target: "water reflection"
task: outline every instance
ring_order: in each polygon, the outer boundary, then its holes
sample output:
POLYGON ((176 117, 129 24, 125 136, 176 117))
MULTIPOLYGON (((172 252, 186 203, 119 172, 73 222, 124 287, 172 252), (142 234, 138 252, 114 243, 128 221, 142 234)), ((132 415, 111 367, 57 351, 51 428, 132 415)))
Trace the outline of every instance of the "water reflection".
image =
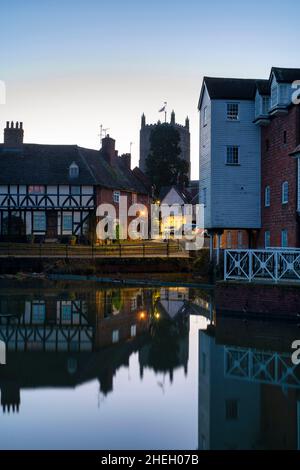
MULTIPOLYGON (((2 415, 0 419, 0 440, 2 448, 125 448, 256 449, 295 449, 300 447, 300 369, 291 364, 291 343, 298 337, 297 316, 286 322, 262 319, 261 314, 246 315, 246 308, 253 313, 252 302, 257 302, 256 296, 240 287, 241 302, 231 301, 227 291, 202 291, 185 287, 167 288, 144 288, 71 284, 34 283, 0 283, 0 339, 7 344, 7 364, 0 367, 0 380, 2 415), (31 428, 31 441, 26 441, 24 429, 31 428)), ((288 308, 280 300, 271 304, 274 312, 288 308)), ((293 305, 297 305, 294 292, 290 293, 293 305)))
POLYGON ((284 323, 276 321, 259 320, 255 318, 239 318, 234 313, 223 316, 217 313, 217 325, 211 325, 208 329, 199 331, 199 406, 198 410, 199 420, 199 449, 299 449, 300 413, 300 367, 291 363, 291 345, 298 333, 297 323, 284 323))
POLYGON ((76 290, 56 286, 44 288, 30 286, 26 289, 13 288, 0 294, 0 339, 7 344, 7 365, 0 369, 1 403, 3 411, 20 411, 20 389, 43 387, 72 387, 94 379, 99 381, 100 391, 105 395, 113 391, 113 378, 120 367, 128 366, 130 356, 138 351, 140 374, 142 378, 145 368, 168 374, 173 377, 174 369, 183 368, 187 372, 189 345, 188 337, 189 329, 189 316, 195 295, 186 288, 163 289, 119 288, 80 288, 76 290))

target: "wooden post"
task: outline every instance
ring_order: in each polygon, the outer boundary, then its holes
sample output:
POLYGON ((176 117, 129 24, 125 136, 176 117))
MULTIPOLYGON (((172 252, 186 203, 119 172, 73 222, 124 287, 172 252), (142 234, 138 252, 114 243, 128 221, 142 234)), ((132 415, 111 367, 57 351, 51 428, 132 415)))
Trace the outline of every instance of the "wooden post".
POLYGON ((217 233, 217 255, 216 264, 219 265, 220 263, 220 253, 221 237, 221 233, 217 233))
POLYGON ((210 240, 210 262, 214 261, 213 260, 213 242, 214 234, 212 233, 209 234, 210 240))

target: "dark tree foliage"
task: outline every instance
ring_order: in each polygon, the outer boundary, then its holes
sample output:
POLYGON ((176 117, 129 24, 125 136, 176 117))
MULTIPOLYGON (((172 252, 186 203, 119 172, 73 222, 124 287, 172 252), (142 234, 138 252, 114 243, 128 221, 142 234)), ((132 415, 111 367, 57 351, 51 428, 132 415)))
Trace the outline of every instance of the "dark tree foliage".
POLYGON ((152 130, 150 136, 150 152, 146 160, 146 173, 152 184, 154 185, 156 194, 158 194, 162 186, 178 185, 183 186, 188 183, 188 163, 179 156, 181 152, 180 145, 180 134, 174 127, 167 123, 159 124, 152 130))

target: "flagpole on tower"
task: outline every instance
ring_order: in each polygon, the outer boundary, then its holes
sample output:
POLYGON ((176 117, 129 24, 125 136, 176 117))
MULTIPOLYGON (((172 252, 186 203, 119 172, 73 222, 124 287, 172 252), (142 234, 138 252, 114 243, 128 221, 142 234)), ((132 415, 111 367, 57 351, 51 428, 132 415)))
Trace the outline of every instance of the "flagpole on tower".
POLYGON ((164 106, 160 109, 159 108, 159 112, 164 112, 165 118, 165 124, 167 120, 167 102, 164 102, 164 106))

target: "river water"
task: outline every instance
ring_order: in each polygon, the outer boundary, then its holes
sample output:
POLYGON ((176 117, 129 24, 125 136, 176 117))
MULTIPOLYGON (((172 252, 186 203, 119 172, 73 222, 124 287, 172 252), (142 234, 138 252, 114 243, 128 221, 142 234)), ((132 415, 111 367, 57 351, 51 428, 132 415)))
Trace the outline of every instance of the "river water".
POLYGON ((105 287, 98 284, 0 281, 0 340, 5 344, 6 364, 0 366, 1 407, 0 414, 0 449, 295 449, 299 447, 300 416, 300 375, 297 367, 292 365, 290 345, 298 331, 296 323, 262 319, 258 316, 247 320, 241 315, 219 315, 213 292, 184 287, 120 287, 114 284, 105 287))

